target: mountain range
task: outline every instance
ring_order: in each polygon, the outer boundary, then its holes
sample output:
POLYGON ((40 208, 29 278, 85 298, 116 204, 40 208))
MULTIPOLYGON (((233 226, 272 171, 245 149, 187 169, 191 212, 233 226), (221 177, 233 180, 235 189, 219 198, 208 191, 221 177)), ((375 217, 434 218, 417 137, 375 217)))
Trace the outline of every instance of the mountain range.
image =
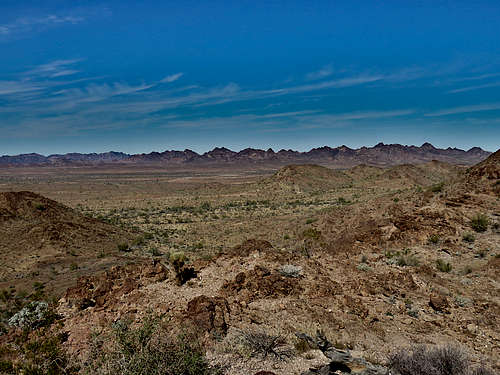
POLYGON ((317 163, 345 167, 361 164, 384 166, 403 164, 416 164, 436 160, 456 164, 473 165, 488 157, 491 153, 476 146, 466 151, 456 148, 439 149, 429 143, 425 143, 420 146, 412 146, 380 143, 372 147, 364 147, 353 149, 346 146, 314 148, 306 152, 282 149, 276 152, 271 149, 266 150, 247 148, 238 152, 222 147, 217 147, 210 151, 200 154, 188 149, 181 151, 171 150, 139 154, 128 154, 120 152, 92 153, 78 153, 56 154, 46 156, 34 153, 0 157, 0 166, 69 166, 105 164, 131 165, 136 164, 181 165, 218 165, 266 163, 279 165, 295 163, 317 163))

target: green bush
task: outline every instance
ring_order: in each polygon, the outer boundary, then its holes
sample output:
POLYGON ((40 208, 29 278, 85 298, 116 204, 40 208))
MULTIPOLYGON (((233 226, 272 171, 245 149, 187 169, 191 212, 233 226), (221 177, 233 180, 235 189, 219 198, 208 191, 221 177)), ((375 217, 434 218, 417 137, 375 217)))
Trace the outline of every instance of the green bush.
POLYGON ((321 232, 313 228, 309 228, 305 230, 304 230, 302 234, 304 238, 310 239, 317 240, 320 238, 321 234, 321 232))
POLYGON ((198 340, 194 335, 182 334, 174 337, 162 326, 159 317, 149 316, 138 326, 134 328, 127 322, 119 321, 113 325, 111 334, 95 334, 92 340, 90 354, 83 366, 83 374, 94 375, 146 375, 150 374, 161 375, 201 375, 218 374, 217 370, 209 366, 198 340))
POLYGON ((419 259, 413 254, 411 254, 409 249, 404 249, 402 253, 403 254, 398 255, 397 259, 396 260, 397 265, 404 267, 409 266, 414 267, 419 265, 419 259))
POLYGON ((488 229, 489 221, 486 215, 482 214, 478 214, 471 219, 471 224, 470 224, 473 230, 477 232, 484 232, 488 229))
POLYGON ((122 252, 127 252, 131 250, 128 244, 129 243, 119 243, 117 246, 118 250, 122 252))
POLYGON ((44 328, 32 331, 27 329, 20 332, 13 332, 12 341, 10 343, 0 346, 0 374, 33 375, 78 375, 78 367, 74 366, 70 363, 70 359, 63 347, 62 343, 67 340, 67 334, 63 333, 59 334, 52 333, 50 329, 44 328))
POLYGON ((211 210, 211 204, 208 202, 203 202, 200 206, 200 210, 204 211, 208 211, 211 210))
POLYGON ((451 272, 452 268, 452 265, 448 262, 443 261, 442 259, 438 259, 436 262, 436 266, 439 271, 447 273, 451 272))
POLYGON ((442 181, 441 183, 435 184, 431 186, 430 190, 435 193, 440 192, 442 192, 444 185, 444 184, 442 181))
POLYGON ((35 208, 40 211, 45 211, 46 209, 46 208, 43 204, 39 203, 37 203, 36 205, 35 203, 35 208))
POLYGON ((176 268, 181 268, 188 260, 188 259, 184 252, 180 251, 176 252, 174 252, 170 254, 169 259, 170 263, 176 268))
POLYGON ((468 233, 464 234, 462 238, 463 240, 464 241, 469 243, 473 243, 475 240, 475 236, 471 233, 468 233))
POLYGON ((440 239, 439 235, 435 234, 432 234, 430 237, 429 235, 428 242, 432 244, 436 244, 438 243, 440 239))
POLYGON ((155 257, 161 256, 163 255, 161 251, 156 247, 152 247, 150 250, 152 256, 155 257))

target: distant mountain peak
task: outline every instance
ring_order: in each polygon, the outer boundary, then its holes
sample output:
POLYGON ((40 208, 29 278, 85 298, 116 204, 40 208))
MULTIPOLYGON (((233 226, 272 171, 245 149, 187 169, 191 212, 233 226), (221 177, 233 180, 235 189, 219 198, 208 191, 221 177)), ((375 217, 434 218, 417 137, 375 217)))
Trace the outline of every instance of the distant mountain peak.
POLYGON ((426 142, 422 144, 421 148, 426 149, 435 149, 435 148, 431 143, 427 142, 426 142))

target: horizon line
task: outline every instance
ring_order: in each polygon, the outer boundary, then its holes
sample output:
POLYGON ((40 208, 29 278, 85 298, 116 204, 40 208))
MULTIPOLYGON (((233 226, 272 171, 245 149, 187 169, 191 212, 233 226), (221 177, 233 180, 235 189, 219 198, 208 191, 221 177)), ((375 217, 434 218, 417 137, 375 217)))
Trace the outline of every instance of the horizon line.
POLYGON ((287 148, 289 149, 281 148, 276 152, 272 147, 266 148, 255 148, 250 146, 237 151, 225 146, 216 146, 205 151, 197 151, 187 148, 183 150, 177 149, 166 149, 162 151, 158 151, 154 150, 149 152, 129 153, 122 151, 111 150, 99 152, 94 151, 90 152, 83 152, 73 151, 62 153, 56 153, 44 154, 36 152, 31 152, 15 154, 8 154, 0 155, 0 157, 13 157, 27 155, 39 155, 47 158, 55 156, 63 156, 71 154, 91 155, 95 154, 97 155, 111 153, 123 154, 129 156, 142 155, 146 155, 154 153, 175 152, 193 152, 200 156, 219 149, 224 149, 236 153, 251 149, 253 150, 277 153, 281 151, 290 151, 302 153, 306 153, 316 149, 327 148, 336 149, 344 147, 353 150, 358 150, 364 148, 374 148, 378 146, 397 146, 421 148, 426 145, 429 145, 438 150, 444 150, 453 149, 466 152, 476 148, 486 152, 494 152, 497 150, 491 150, 485 149, 479 146, 473 146, 466 150, 461 148, 449 146, 446 148, 435 147, 431 142, 424 142, 420 146, 413 144, 391 143, 379 142, 371 146, 350 147, 344 144, 334 147, 326 145, 314 147, 303 151, 287 148))

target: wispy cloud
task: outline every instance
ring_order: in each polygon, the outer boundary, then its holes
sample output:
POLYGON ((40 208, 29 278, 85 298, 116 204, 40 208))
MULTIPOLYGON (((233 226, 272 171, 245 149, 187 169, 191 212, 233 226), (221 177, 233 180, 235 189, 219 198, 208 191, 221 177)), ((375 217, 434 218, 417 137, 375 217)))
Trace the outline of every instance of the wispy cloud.
POLYGON ((46 28, 67 24, 77 24, 84 21, 85 17, 78 15, 64 15, 50 14, 45 16, 35 17, 20 17, 9 23, 0 25, 0 37, 3 39, 7 39, 11 37, 16 37, 29 32, 42 30, 46 28))
POLYGON ((78 73, 79 71, 69 67, 83 60, 81 59, 68 59, 66 60, 56 60, 49 63, 40 65, 31 70, 27 71, 25 74, 29 76, 38 76, 43 77, 54 78, 71 75, 78 73))
POLYGON ((309 81, 315 80, 322 79, 332 75, 333 73, 333 69, 331 65, 326 65, 319 70, 306 74, 306 80, 311 80, 309 81))
POLYGON ((9 95, 28 92, 37 91, 43 88, 33 83, 22 81, 0 81, 0 95, 9 95))
POLYGON ((500 82, 493 82, 491 83, 490 83, 479 85, 472 86, 456 89, 448 91, 447 93, 452 93, 450 94, 465 92, 482 89, 500 86, 500 82))
POLYGON ((500 103, 488 103, 490 104, 471 105, 467 106, 463 106, 445 109, 437 111, 426 113, 425 116, 429 117, 440 116, 444 116, 465 113, 480 112, 487 111, 491 111, 500 110, 500 103))
POLYGON ((360 75, 360 76, 340 78, 338 79, 325 81, 311 84, 301 85, 267 91, 263 92, 269 94, 282 95, 300 93, 312 91, 316 91, 333 88, 342 88, 356 86, 368 83, 379 81, 384 79, 384 75, 360 75))
POLYGON ((52 94, 55 96, 60 96, 59 100, 61 99, 66 102, 74 104, 80 102, 95 102, 116 96, 133 94, 142 91, 146 90, 155 86, 155 84, 143 84, 134 86, 124 83, 116 82, 109 84, 106 83, 102 84, 91 84, 83 88, 75 88, 60 90, 52 94))
POLYGON ((160 81, 162 83, 170 83, 175 81, 182 77, 185 74, 181 72, 167 76, 160 81))
POLYGON ((496 77, 500 76, 500 73, 486 73, 488 74, 483 74, 474 76, 462 77, 453 79, 452 82, 461 82, 468 81, 481 80, 496 77))
MULTIPOLYGON (((66 80, 56 78, 69 76, 78 70, 80 59, 60 59, 35 67, 19 76, 19 81, 0 82, 0 94, 9 94, 7 104, 0 109, 9 121, 2 124, 1 129, 21 127, 28 133, 45 127, 61 133, 67 127, 66 134, 73 135, 93 129, 112 129, 147 126, 184 127, 212 127, 216 129, 226 126, 252 126, 269 131, 273 129, 328 128, 360 124, 364 122, 408 116, 417 112, 411 108, 385 111, 361 111, 334 113, 325 108, 311 109, 311 102, 292 111, 280 110, 268 105, 277 101, 288 102, 295 99, 304 105, 304 97, 314 95, 321 97, 334 90, 386 82, 403 81, 413 76, 413 70, 383 74, 362 73, 350 75, 333 72, 327 75, 328 71, 316 75, 317 79, 307 82, 282 84, 273 88, 248 89, 233 82, 210 87, 191 85, 180 87, 164 84, 179 80, 184 73, 175 73, 153 82, 134 83, 106 81, 102 83, 90 82, 84 83, 84 79, 66 80), (214 110, 206 108, 226 104, 233 103, 230 110, 233 115, 244 108, 246 114, 224 117, 207 117, 207 113, 213 114, 214 110)), ((228 105, 216 113, 227 113, 228 105)))
POLYGON ((170 121, 161 127, 168 128, 196 128, 211 129, 238 128, 240 127, 265 129, 265 131, 282 131, 285 129, 293 130, 309 128, 330 128, 356 124, 361 120, 374 119, 393 118, 405 116, 413 114, 416 111, 409 109, 403 110, 381 111, 370 111, 350 112, 334 114, 317 113, 321 111, 310 110, 259 115, 257 114, 248 114, 235 116, 203 118, 187 120, 178 120, 170 121))

